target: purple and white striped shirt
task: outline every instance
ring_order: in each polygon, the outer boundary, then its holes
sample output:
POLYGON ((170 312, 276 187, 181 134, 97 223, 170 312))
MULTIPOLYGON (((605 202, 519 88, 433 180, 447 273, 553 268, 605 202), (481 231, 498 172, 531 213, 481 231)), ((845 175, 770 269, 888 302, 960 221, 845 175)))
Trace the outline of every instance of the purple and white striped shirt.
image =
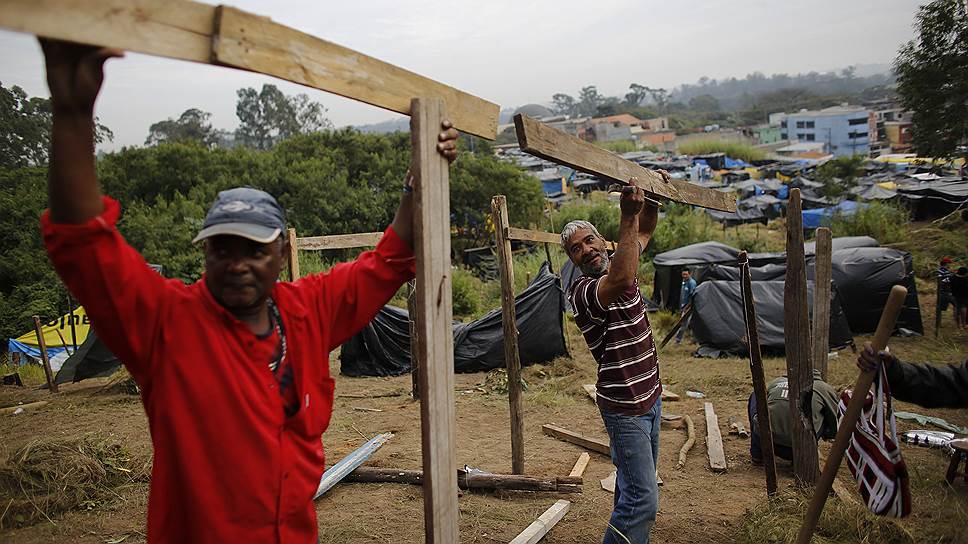
POLYGON ((583 335, 590 351, 598 363, 597 404, 602 410, 629 415, 641 415, 649 412, 661 394, 657 354, 651 328, 637 283, 606 308, 600 304, 597 294, 598 285, 602 278, 583 275, 573 282, 569 292, 569 297, 577 324, 583 335))

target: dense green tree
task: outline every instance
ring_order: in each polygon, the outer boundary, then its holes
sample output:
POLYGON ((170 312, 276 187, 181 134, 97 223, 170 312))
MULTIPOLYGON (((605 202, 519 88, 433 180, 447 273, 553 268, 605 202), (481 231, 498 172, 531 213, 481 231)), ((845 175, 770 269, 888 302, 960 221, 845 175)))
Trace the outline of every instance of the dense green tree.
POLYGON ((317 102, 311 101, 306 94, 287 96, 273 84, 264 84, 261 91, 251 88, 244 88, 237 91, 238 98, 236 110, 240 125, 236 132, 236 138, 240 144, 258 149, 269 149, 279 141, 298 134, 305 134, 333 127, 331 123, 325 116, 326 108, 317 102))
POLYGON ((195 141, 206 147, 215 146, 218 140, 218 132, 214 130, 209 121, 212 114, 195 108, 191 108, 183 112, 177 120, 172 118, 152 124, 149 129, 149 134, 144 145, 156 145, 161 143, 195 141))
POLYGON ((625 103, 630 107, 635 108, 639 107, 642 103, 649 95, 648 89, 649 88, 637 83, 630 83, 629 90, 625 95, 625 103))
MULTIPOLYGON (((29 97, 18 85, 7 88, 0 84, 0 167, 17 167, 43 165, 47 163, 52 117, 52 112, 49 98, 29 97)), ((113 140, 113 133, 95 119, 95 143, 113 140)))
POLYGON ((579 114, 578 102, 572 96, 562 93, 553 94, 552 101, 553 105, 551 110, 560 115, 574 116, 579 114))
POLYGON ((583 87, 579 93, 577 106, 580 115, 587 116, 595 116, 599 106, 603 101, 605 97, 599 93, 596 86, 592 85, 583 87))
MULTIPOLYGON (((968 145, 968 5, 962 0, 936 0, 921 7, 915 19, 917 37, 902 47, 895 62, 897 77, 897 89, 904 107, 912 111, 914 144, 919 153, 926 156, 949 157, 959 154, 958 145, 968 145)), ((959 152, 968 160, 968 146, 959 152)))

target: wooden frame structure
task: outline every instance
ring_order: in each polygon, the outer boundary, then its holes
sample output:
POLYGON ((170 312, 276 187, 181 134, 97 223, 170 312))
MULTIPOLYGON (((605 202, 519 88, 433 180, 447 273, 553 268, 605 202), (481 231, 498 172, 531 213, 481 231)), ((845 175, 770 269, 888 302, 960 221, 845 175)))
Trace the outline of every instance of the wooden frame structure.
MULTIPOLYGON (((523 406, 521 382, 520 378, 521 366, 515 306, 513 258, 511 252, 511 240, 534 242, 561 246, 561 235, 549 232, 509 227, 507 200, 503 194, 492 197, 491 208, 497 251, 497 261, 501 283, 502 321, 504 336, 504 350, 508 379, 508 393, 510 409, 512 461, 512 473, 517 474, 524 474, 523 406)), ((614 250, 615 242, 605 241, 609 248, 614 250)))
POLYGON ((448 163, 435 149, 441 123, 446 116, 457 129, 489 139, 495 139, 499 109, 498 105, 366 55, 229 6, 216 6, 188 0, 101 0, 94 2, 71 0, 6 0, 0 14, 0 27, 46 37, 190 61, 227 66, 269 75, 405 114, 410 115, 415 199, 414 229, 417 281, 415 318, 421 364, 421 430, 423 451, 425 536, 427 542, 458 543, 456 445, 452 336, 449 331, 452 315, 451 301, 448 163))

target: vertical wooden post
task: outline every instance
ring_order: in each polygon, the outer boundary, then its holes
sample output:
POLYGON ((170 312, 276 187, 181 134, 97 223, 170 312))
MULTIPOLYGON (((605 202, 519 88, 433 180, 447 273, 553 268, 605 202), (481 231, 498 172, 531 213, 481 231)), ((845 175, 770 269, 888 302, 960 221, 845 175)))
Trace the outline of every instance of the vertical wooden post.
MULTIPOLYGON (((875 371, 859 373, 844 415, 840 420, 837 433, 812 497, 796 538, 796 544, 809 544, 836 476, 862 410, 868 393, 875 377, 875 371)), ((875 353, 885 349, 905 300, 907 291, 903 286, 895 285, 892 289, 883 310, 871 344, 875 353)))
POLYGON ((756 405, 757 431, 760 438, 761 451, 766 477, 768 495, 774 495, 777 491, 777 476, 771 423, 768 405, 768 395, 761 355, 752 287, 751 275, 746 251, 741 251, 738 258, 738 263, 741 273, 741 280, 742 298, 744 306, 744 316, 747 328, 750 368, 756 405))
POLYGON ((802 405, 802 401, 811 399, 813 381, 807 289, 802 224, 802 212, 800 190, 791 188, 787 209, 787 222, 786 251, 787 265, 784 294, 785 303, 784 330, 787 370, 789 385, 789 402, 794 475, 798 485, 811 486, 815 483, 819 474, 819 464, 816 438, 813 429, 811 404, 802 405))
POLYGON ((420 386, 419 377, 420 371, 419 360, 419 355, 420 351, 418 346, 419 338, 416 331, 415 315, 417 314, 414 282, 412 281, 407 283, 407 305, 409 324, 412 386, 412 398, 419 401, 420 395, 420 386))
POLYGON ((828 373, 829 331, 830 315, 832 260, 832 237, 830 229, 825 227, 821 227, 816 230, 816 241, 814 287, 814 297, 812 331, 812 342, 813 368, 820 371, 821 377, 826 382, 828 373))
POLYGON ((491 204, 496 243, 498 251, 498 264, 501 282, 502 318, 504 341, 504 352, 507 370, 511 430, 512 474, 524 474, 523 415, 521 392, 521 367, 514 301, 514 275, 510 241, 507 237, 507 229, 509 225, 505 195, 497 195, 492 198, 491 204))
POLYGON ((295 228, 289 228, 287 232, 289 247, 289 263, 290 281, 295 281, 300 278, 300 274, 298 258, 297 237, 295 228))
POLYGON ((38 344, 47 382, 49 388, 49 392, 53 394, 58 392, 57 384, 55 383, 53 374, 49 360, 45 340, 43 336, 42 325, 38 315, 34 315, 33 318, 35 326, 35 332, 38 340, 38 344))
POLYGON ((425 542, 447 544, 458 542, 458 525, 456 441, 456 421, 454 397, 454 367, 453 358, 449 174, 447 161, 438 152, 436 146, 445 112, 442 99, 414 98, 411 103, 411 139, 415 186, 414 234, 416 263, 416 329, 419 351, 421 403, 421 421, 425 542))

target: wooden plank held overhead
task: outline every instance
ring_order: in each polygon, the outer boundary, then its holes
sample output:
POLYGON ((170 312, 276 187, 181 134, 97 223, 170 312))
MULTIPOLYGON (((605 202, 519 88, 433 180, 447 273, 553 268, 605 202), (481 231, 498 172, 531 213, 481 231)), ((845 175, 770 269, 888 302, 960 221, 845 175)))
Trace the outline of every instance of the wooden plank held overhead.
POLYGON ((561 131, 554 129, 521 114, 516 114, 514 120, 519 146, 523 151, 541 158, 571 167, 583 172, 608 178, 624 184, 634 177, 638 180, 637 185, 649 193, 675 201, 728 212, 735 212, 735 199, 732 195, 679 180, 666 181, 658 172, 647 169, 606 150, 561 131))
POLYGON ((408 115, 412 97, 434 97, 443 99, 451 120, 458 129, 488 139, 495 139, 499 109, 498 105, 374 58, 273 22, 268 18, 248 13, 234 8, 184 0, 4 0, 0 16, 0 27, 45 37, 123 49, 129 51, 203 63, 221 64, 274 76, 408 115))

